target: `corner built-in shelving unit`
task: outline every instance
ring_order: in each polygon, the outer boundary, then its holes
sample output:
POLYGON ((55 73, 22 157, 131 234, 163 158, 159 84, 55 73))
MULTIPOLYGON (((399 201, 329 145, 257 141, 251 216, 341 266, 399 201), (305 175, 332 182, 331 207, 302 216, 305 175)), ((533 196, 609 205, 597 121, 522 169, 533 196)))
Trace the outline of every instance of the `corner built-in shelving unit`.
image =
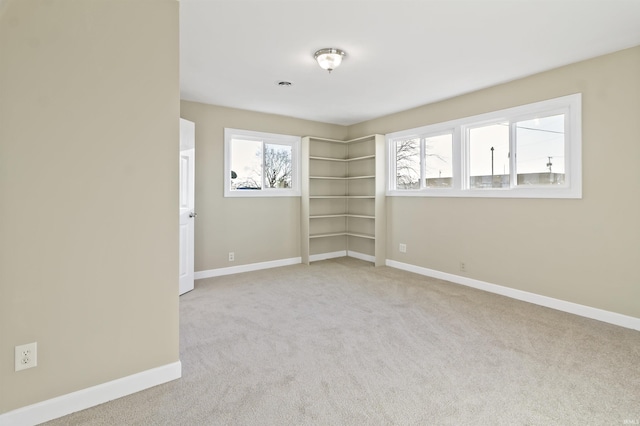
POLYGON ((302 141, 302 222, 301 226, 302 244, 302 261, 307 264, 313 261, 336 257, 350 256, 373 262, 376 266, 383 265, 385 261, 385 224, 384 139, 383 135, 374 135, 346 141, 342 141, 312 137, 305 137, 302 141))

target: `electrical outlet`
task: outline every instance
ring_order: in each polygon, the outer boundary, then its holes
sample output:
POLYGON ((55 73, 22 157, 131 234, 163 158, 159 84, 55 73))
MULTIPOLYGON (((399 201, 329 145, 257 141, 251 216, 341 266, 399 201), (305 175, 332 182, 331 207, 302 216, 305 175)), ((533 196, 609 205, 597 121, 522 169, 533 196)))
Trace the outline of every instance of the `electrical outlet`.
POLYGON ((38 366, 37 365, 37 342, 33 342, 28 344, 16 346, 15 349, 15 371, 18 371, 38 366))
POLYGON ((460 272, 466 272, 466 266, 465 262, 462 262, 462 260, 459 264, 459 268, 460 272))
POLYGON ((400 243, 399 246, 399 251, 402 253, 406 253, 407 249, 407 248, 406 244, 402 243, 400 243))
POLYGON ((229 262, 233 262, 235 259, 235 257, 234 252, 229 252, 228 255, 228 260, 229 262))

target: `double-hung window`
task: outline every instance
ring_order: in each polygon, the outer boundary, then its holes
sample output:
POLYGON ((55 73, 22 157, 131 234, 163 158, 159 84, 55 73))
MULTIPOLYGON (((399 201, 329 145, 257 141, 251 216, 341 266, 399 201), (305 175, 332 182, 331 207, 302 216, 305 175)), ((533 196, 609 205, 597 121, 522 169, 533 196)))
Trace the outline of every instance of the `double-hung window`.
POLYGON ((480 115, 393 133, 387 135, 389 166, 388 195, 423 196, 540 198, 581 198, 581 98, 580 93, 550 100, 480 115))
POLYGON ((225 164, 224 193, 225 197, 296 196, 300 196, 300 186, 299 157, 301 137, 296 136, 275 134, 226 128, 224 132, 225 142, 225 164))

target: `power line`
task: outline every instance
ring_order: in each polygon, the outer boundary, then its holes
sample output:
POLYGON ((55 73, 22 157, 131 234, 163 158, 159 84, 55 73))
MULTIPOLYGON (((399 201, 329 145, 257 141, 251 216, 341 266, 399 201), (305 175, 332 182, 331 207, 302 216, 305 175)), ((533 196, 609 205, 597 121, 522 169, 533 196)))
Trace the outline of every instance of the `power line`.
POLYGON ((557 131, 545 129, 532 128, 528 127, 520 126, 516 126, 516 128, 520 129, 524 129, 528 130, 545 132, 550 133, 560 134, 564 134, 566 132, 562 131, 557 131))
MULTIPOLYGON (((566 132, 562 131, 556 131, 547 129, 533 128, 524 126, 520 126, 516 125, 516 128, 521 129, 544 132, 558 134, 563 134, 566 132)), ((510 123, 496 123, 497 125, 506 126, 510 126, 510 123)))

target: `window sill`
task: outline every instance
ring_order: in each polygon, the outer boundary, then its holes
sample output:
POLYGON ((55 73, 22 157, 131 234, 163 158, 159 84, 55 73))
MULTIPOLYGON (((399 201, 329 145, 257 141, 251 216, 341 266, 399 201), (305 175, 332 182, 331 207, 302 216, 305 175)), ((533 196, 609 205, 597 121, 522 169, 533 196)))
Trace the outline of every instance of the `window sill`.
POLYGON ((235 190, 233 191, 225 191, 224 197, 233 198, 239 198, 274 197, 301 197, 301 191, 283 190, 235 190))
POLYGON ((512 189, 470 189, 466 190, 446 189, 418 190, 387 190, 386 195, 392 197, 435 197, 478 198, 525 198, 548 199, 582 199, 582 189, 572 188, 514 188, 512 189))

